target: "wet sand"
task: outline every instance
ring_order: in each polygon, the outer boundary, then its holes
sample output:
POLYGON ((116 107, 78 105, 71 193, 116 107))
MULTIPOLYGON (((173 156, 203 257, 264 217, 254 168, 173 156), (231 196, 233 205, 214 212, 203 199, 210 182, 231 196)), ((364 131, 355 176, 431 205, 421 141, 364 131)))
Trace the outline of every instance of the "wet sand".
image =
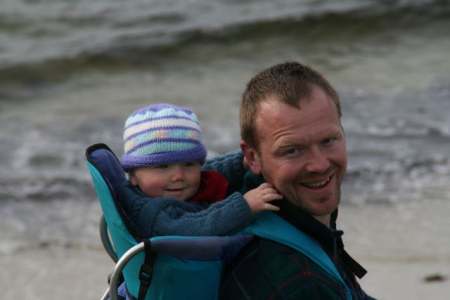
MULTIPOLYGON (((2 299, 43 300, 64 299, 68 300, 83 299, 92 300, 99 299, 106 288, 106 277, 112 269, 112 264, 109 258, 101 249, 73 249, 53 246, 43 249, 39 249, 32 251, 23 251, 13 255, 4 255, 0 256, 1 273, 0 278, 0 288, 2 292, 2 299)), ((450 293, 450 264, 426 261, 395 261, 376 259, 359 259, 371 272, 360 282, 364 289, 370 294, 378 299, 404 299, 417 300, 421 299, 448 300, 450 293), (424 277, 434 274, 440 274, 445 277, 443 281, 424 282, 424 277)))
POLYGON ((112 270, 112 264, 109 258, 102 249, 73 249, 55 246, 29 251, 22 251, 16 254, 0 256, 0 289, 2 294, 1 299, 42 300, 50 300, 63 299, 68 300, 83 299, 90 300, 99 299, 106 288, 107 276, 112 270))
MULTIPOLYGON (((341 207, 340 214, 340 225, 345 233, 343 238, 347 249, 369 272, 360 282, 366 292, 378 299, 408 299, 417 300, 422 299, 445 300, 450 299, 450 220, 448 216, 450 205, 442 195, 435 197, 428 196, 422 200, 381 205, 366 205, 362 210, 360 205, 349 205, 341 207)), ((449 192, 447 187, 444 192, 449 192)))
POLYGON ((417 300, 421 299, 448 300, 450 297, 450 263, 443 264, 434 262, 403 262, 381 261, 364 261, 365 265, 370 271, 361 283, 367 293, 381 300, 398 299, 406 299, 417 300), (431 281, 426 281, 425 277, 429 277, 431 281), (444 277, 440 281, 441 276, 444 277), (433 278, 436 278, 434 282, 433 278))

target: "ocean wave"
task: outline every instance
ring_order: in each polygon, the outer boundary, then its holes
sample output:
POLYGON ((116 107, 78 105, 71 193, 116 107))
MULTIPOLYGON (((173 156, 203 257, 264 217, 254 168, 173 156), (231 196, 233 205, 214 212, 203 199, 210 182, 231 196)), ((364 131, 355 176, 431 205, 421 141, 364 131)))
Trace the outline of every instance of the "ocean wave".
POLYGON ((356 204, 362 204, 367 203, 379 205, 390 205, 396 203, 402 203, 414 201, 422 201, 431 196, 437 199, 448 199, 448 183, 450 179, 450 162, 448 158, 426 158, 420 159, 416 158, 415 160, 411 159, 398 160, 389 162, 385 161, 377 164, 373 163, 368 163, 350 167, 345 178, 344 186, 345 202, 356 204), (447 191, 446 193, 439 191, 447 191))
POLYGON ((0 181, 1 192, 0 193, 0 201, 4 202, 11 201, 22 201, 45 202, 57 200, 58 201, 62 201, 78 199, 83 199, 86 201, 91 201, 95 199, 94 191, 91 183, 87 180, 81 180, 73 176, 69 177, 51 176, 34 176, 31 174, 27 174, 23 177, 19 177, 5 178, 0 181))
MULTIPOLYGON (((239 17, 229 20, 222 20, 220 24, 206 23, 197 23, 178 13, 167 13, 160 16, 153 16, 123 17, 117 21, 107 23, 103 40, 95 30, 99 23, 91 18, 81 18, 82 28, 100 41, 92 41, 88 33, 80 43, 70 42, 73 46, 69 52, 67 42, 61 43, 59 50, 55 39, 51 54, 44 54, 30 58, 24 55, 10 63, 5 59, 0 65, 0 87, 3 87, 3 96, 8 96, 8 90, 13 90, 23 86, 36 88, 60 82, 84 72, 116 73, 161 65, 170 60, 186 55, 186 50, 199 45, 208 45, 226 48, 240 43, 281 36, 312 44, 332 41, 338 39, 356 39, 385 32, 395 31, 398 35, 413 28, 440 26, 449 26, 450 4, 443 1, 397 1, 387 4, 383 1, 360 4, 352 1, 350 5, 325 6, 315 9, 310 7, 267 16, 249 13, 248 18, 239 17), (170 22, 177 25, 164 27, 170 22)), ((53 19, 53 26, 65 25, 70 36, 70 28, 80 26, 80 19, 67 19, 53 19)), ((27 27, 19 22, 3 21, 0 25, 0 32, 7 30, 20 31, 20 27, 27 27)), ((52 37, 46 36, 50 43, 52 37)))
POLYGON ((443 122, 424 122, 428 120, 421 120, 421 122, 413 122, 406 120, 401 120, 397 122, 376 123, 366 124, 365 125, 351 128, 347 131, 353 135, 361 137, 362 136, 369 137, 374 140, 379 139, 387 139, 410 140, 426 138, 431 138, 435 141, 440 140, 448 141, 450 137, 450 128, 448 128, 447 124, 443 122))

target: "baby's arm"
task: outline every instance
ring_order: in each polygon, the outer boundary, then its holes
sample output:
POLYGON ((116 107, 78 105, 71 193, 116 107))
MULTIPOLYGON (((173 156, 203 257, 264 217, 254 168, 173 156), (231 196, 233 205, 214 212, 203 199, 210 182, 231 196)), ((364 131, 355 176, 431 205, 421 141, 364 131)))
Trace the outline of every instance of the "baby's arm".
POLYGON ((209 206, 187 202, 182 202, 171 198, 155 197, 149 197, 129 184, 125 184, 119 190, 119 196, 129 223, 141 238, 146 238, 158 235, 223 235, 239 229, 249 224, 252 218, 252 211, 241 193, 233 193, 223 200, 215 203, 209 206))
POLYGON ((199 211, 188 210, 186 206, 181 204, 191 204, 189 203, 174 203, 160 210, 153 221, 152 235, 225 235, 236 231, 244 227, 250 223, 252 219, 252 211, 241 193, 233 193, 225 199, 215 203, 199 211))
POLYGON ((154 221, 154 235, 166 235, 170 234, 187 235, 222 235, 229 234, 245 227, 252 221, 252 217, 255 213, 266 210, 276 211, 280 209, 270 202, 283 198, 269 183, 263 183, 258 187, 251 190, 242 196, 242 194, 235 192, 223 200, 213 204, 203 210, 194 212, 190 212, 176 205, 170 206, 160 212, 154 221))
POLYGON ((224 235, 229 234, 243 228, 251 222, 253 214, 262 210, 276 210, 269 202, 278 198, 267 184, 264 184, 259 187, 243 195, 237 192, 232 194, 223 200, 215 203, 209 206, 179 201, 173 199, 160 197, 150 198, 139 192, 128 187, 124 189, 123 199, 125 204, 125 211, 129 218, 130 222, 141 237, 149 237, 157 235, 224 235))

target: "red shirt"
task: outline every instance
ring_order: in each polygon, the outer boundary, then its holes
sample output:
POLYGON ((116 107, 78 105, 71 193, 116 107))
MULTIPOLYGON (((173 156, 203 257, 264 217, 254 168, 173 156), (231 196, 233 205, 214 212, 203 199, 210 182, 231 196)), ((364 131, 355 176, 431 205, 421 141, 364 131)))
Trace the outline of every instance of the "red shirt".
POLYGON ((228 188, 228 182, 224 176, 218 172, 214 171, 202 171, 201 175, 201 179, 199 188, 197 192, 189 201, 192 202, 200 202, 213 203, 224 199, 226 196, 228 188))

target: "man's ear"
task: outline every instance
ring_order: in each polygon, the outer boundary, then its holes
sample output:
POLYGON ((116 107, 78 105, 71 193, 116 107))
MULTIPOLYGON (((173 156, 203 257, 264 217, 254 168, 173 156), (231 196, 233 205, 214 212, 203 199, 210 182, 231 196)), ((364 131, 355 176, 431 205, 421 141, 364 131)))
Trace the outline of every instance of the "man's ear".
POLYGON ((261 160, 259 155, 256 149, 248 145, 245 141, 241 140, 240 142, 240 146, 244 156, 244 162, 243 160, 244 165, 250 169, 254 174, 260 174, 261 172, 261 160))

